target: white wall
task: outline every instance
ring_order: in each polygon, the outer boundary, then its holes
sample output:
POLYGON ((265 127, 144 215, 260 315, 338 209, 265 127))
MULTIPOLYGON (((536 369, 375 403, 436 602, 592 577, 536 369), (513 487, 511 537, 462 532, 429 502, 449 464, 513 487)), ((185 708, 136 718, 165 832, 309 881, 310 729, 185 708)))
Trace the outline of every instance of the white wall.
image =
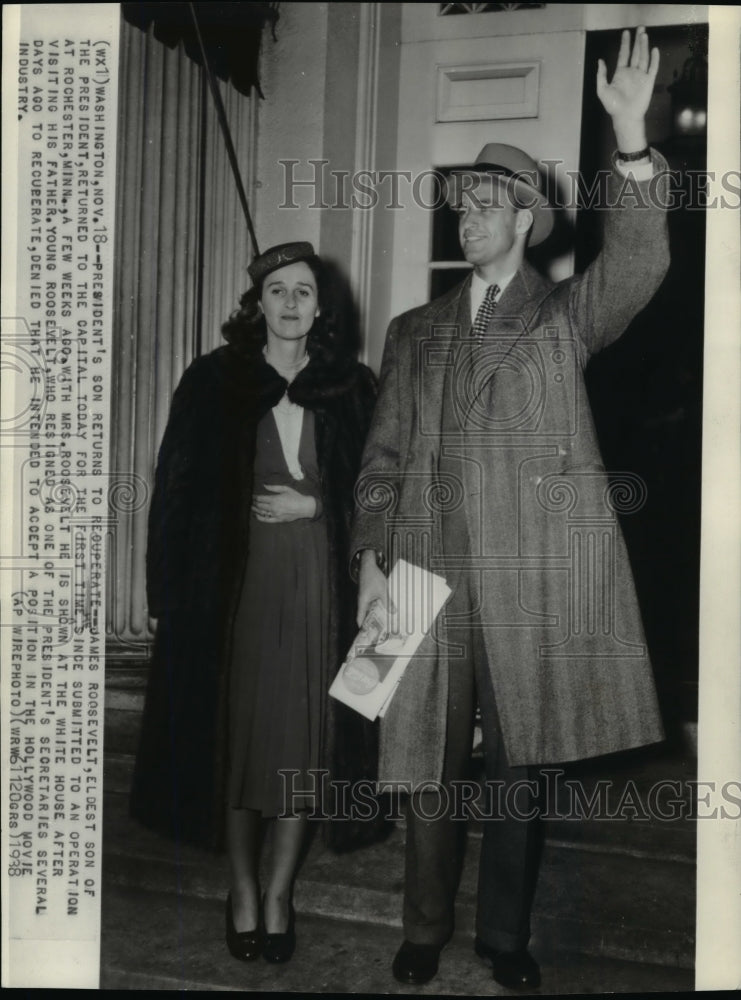
POLYGON ((599 30, 632 27, 643 25, 647 27, 690 24, 708 22, 708 5, 684 4, 647 4, 583 4, 583 26, 585 30, 599 30))
POLYGON ((476 38, 488 35, 535 34, 569 30, 596 30, 625 27, 671 25, 704 22, 708 20, 708 6, 696 4, 654 4, 548 3, 544 8, 468 15, 438 16, 439 3, 403 3, 402 41, 407 42, 461 38, 476 38))
MULTIPOLYGON (((558 159, 557 176, 578 168, 583 66, 584 32, 573 31, 548 33, 410 42, 402 44, 401 85, 399 120, 399 165, 417 175, 434 167, 472 162, 486 142, 503 142, 517 146, 537 159, 558 159), (441 64, 459 66, 538 60, 541 66, 538 117, 490 121, 435 123, 437 69, 441 64)), ((401 312, 428 299, 428 250, 431 219, 429 211, 410 199, 404 212, 396 218, 394 249, 395 286, 392 298, 392 311, 401 312)), ((552 276, 557 279, 568 275, 572 268, 571 254, 553 263, 552 276)), ((497 23, 496 16, 480 27, 492 32, 497 23)), ((450 20, 465 21, 465 15, 450 20)))
POLYGON ((393 280, 391 247, 394 220, 382 212, 370 212, 337 203, 334 175, 343 171, 395 169, 397 162, 396 146, 401 3, 290 3, 281 3, 275 43, 266 32, 263 42, 261 81, 266 100, 260 102, 258 126, 257 183, 253 194, 257 233, 261 248, 288 240, 309 239, 320 254, 335 263, 351 283, 359 309, 366 343, 373 345, 366 357, 377 369, 389 314, 393 280), (286 171, 278 162, 288 159, 301 161, 292 169, 294 178, 318 180, 316 187, 296 186, 286 198, 286 171), (312 167, 310 161, 325 160, 327 165, 312 167))
MULTIPOLYGON (((266 100, 259 105, 256 186, 253 198, 260 247, 293 239, 310 239, 322 254, 335 260, 351 278, 362 313, 369 363, 378 368, 388 321, 395 314, 427 300, 430 215, 406 197, 403 209, 379 208, 365 216, 360 210, 312 207, 315 191, 304 186, 294 189, 293 200, 298 209, 285 206, 285 175, 278 160, 300 160, 294 174, 302 179, 314 176, 308 161, 326 159, 325 181, 332 170, 410 170, 413 175, 431 167, 473 158, 486 141, 505 141, 521 147, 537 158, 561 159, 556 175, 578 168, 585 31, 624 26, 688 23, 707 19, 706 6, 663 4, 548 4, 544 9, 440 17, 438 3, 281 3, 276 42, 266 33, 263 44, 261 79, 266 100), (470 123, 435 123, 436 66, 466 63, 538 59, 541 65, 538 117, 470 123)), ((564 277, 572 268, 568 254, 552 263, 552 277, 564 277)), ((334 187, 331 182, 322 190, 327 204, 333 203, 334 187)))
MULTIPOLYGON (((501 141, 521 147, 538 160, 559 160, 554 176, 564 182, 565 172, 578 170, 582 138, 580 134, 584 73, 584 45, 587 30, 700 22, 707 20, 707 7, 700 5, 644 4, 549 4, 543 9, 440 16, 438 3, 403 3, 402 8, 402 41, 398 144, 398 167, 416 174, 429 168, 472 160, 487 141, 501 141), (469 122, 437 122, 435 110, 438 65, 466 66, 534 60, 541 66, 537 117, 469 122)), ((410 201, 405 211, 395 214, 391 314, 422 304, 428 297, 429 212, 410 201)), ((568 275, 574 268, 570 252, 550 262, 549 273, 555 281, 568 275)))
POLYGON ((288 159, 302 161, 295 171, 297 177, 309 176, 308 160, 322 158, 325 121, 325 86, 329 3, 281 3, 275 43, 266 29, 262 45, 261 84, 266 99, 260 102, 258 113, 258 148, 255 197, 255 224, 261 251, 273 244, 304 238, 319 246, 321 220, 319 211, 308 207, 313 201, 312 192, 306 188, 297 188, 293 200, 300 209, 280 208, 285 202, 284 173, 278 161, 288 159))

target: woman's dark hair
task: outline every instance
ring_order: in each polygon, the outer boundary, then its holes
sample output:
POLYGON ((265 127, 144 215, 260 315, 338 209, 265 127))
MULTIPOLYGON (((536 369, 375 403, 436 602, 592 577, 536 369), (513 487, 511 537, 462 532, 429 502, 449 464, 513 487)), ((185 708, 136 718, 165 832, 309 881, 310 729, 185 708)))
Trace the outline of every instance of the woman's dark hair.
MULTIPOLYGON (((312 358, 317 358, 322 364, 331 364, 353 350, 347 327, 347 321, 343 322, 342 310, 331 270, 318 256, 312 256, 304 259, 316 279, 318 304, 320 312, 309 331, 307 341, 307 351, 312 358)), ((241 296, 239 307, 222 326, 222 334, 229 343, 251 353, 258 353, 266 343, 267 331, 265 318, 258 305, 266 276, 241 296)))

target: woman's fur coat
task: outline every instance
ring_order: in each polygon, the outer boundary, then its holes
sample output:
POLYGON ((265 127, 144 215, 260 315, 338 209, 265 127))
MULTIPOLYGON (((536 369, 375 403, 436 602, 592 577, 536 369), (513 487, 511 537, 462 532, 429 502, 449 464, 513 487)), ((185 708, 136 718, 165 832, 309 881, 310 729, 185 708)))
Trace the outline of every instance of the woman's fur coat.
MULTIPOLYGON (((131 813, 147 825, 187 842, 215 848, 223 847, 228 759, 228 669, 232 628, 249 546, 249 525, 257 422, 283 397, 288 383, 265 361, 259 349, 230 344, 192 362, 177 388, 159 455, 149 523, 147 586, 150 613, 158 623, 131 800, 131 813)), ((348 547, 356 478, 377 389, 371 370, 349 358, 327 363, 314 356, 288 388, 288 398, 315 413, 316 444, 331 563, 330 657, 326 665, 325 686, 329 686, 350 645, 355 631, 355 590, 348 572, 348 547)), ((377 744, 375 726, 329 697, 321 760, 334 779, 375 778, 377 744)), ((333 845, 339 850, 373 836, 380 824, 331 823, 333 845)))

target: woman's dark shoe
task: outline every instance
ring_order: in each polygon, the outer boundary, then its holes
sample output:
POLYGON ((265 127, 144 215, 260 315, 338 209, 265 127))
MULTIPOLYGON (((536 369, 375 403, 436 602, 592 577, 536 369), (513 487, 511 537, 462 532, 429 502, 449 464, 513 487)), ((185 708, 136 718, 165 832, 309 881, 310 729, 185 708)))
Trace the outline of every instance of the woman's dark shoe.
POLYGON ((233 957, 247 962, 256 960, 261 955, 261 939, 260 921, 258 917, 258 925, 253 931, 243 932, 237 932, 234 924, 231 894, 229 892, 226 903, 226 942, 229 950, 233 957))
POLYGON ((276 964, 288 962, 294 953, 296 945, 295 922, 295 912, 292 902, 289 902, 289 913, 287 930, 283 933, 269 933, 265 930, 262 946, 262 954, 266 961, 276 964))

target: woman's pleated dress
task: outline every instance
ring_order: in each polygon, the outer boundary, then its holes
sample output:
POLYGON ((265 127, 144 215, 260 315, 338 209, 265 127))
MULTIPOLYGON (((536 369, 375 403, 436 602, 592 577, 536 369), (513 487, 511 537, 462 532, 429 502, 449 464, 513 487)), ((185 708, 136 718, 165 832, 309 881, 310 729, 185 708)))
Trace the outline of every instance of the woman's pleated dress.
MULTIPOLYGON (((258 521, 253 514, 250 519, 249 557, 234 627, 230 679, 230 806, 259 810, 266 818, 313 806, 313 799, 296 794, 314 787, 315 776, 310 773, 320 767, 319 747, 326 687, 323 680, 328 646, 329 589, 326 521, 320 512, 320 517, 273 524, 258 521)), ((258 424, 254 480, 254 493, 267 493, 264 485, 285 485, 316 498, 321 512, 319 472, 314 441, 314 414, 304 409, 298 456, 304 478, 296 480, 290 473, 272 410, 258 424)))

